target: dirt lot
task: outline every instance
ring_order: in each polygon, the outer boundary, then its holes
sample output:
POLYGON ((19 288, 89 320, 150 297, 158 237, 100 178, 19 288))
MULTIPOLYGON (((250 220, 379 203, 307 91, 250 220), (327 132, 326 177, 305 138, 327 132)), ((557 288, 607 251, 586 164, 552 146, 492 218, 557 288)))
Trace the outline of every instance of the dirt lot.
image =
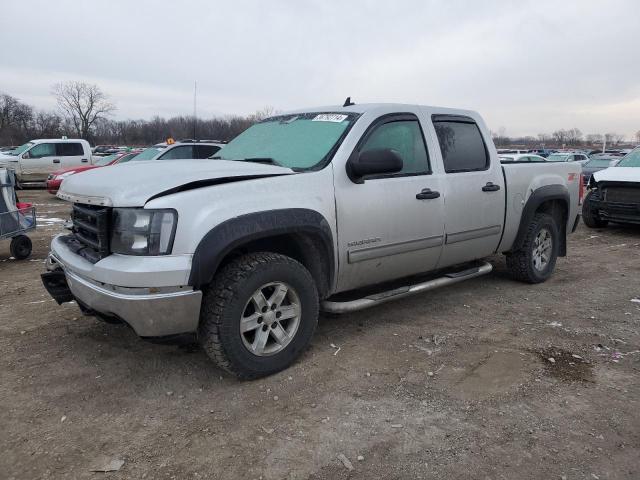
POLYGON ((10 260, 7 241, 0 245, 0 478, 116 478, 369 479, 375 478, 502 479, 640 479, 640 304, 631 300, 640 297, 640 230, 612 227, 598 232, 581 227, 570 239, 569 256, 559 260, 553 279, 534 287, 509 280, 502 257, 491 258, 496 268, 491 275, 363 312, 340 317, 322 318, 311 348, 291 369, 265 379, 242 383, 215 369, 199 348, 154 345, 139 340, 128 327, 109 325, 81 315, 76 305, 57 306, 44 292, 39 280, 50 238, 62 229, 59 220, 67 215, 67 206, 43 191, 28 191, 22 199, 36 203, 41 220, 31 261, 10 260), (112 460, 125 461, 118 473, 91 472, 112 460))

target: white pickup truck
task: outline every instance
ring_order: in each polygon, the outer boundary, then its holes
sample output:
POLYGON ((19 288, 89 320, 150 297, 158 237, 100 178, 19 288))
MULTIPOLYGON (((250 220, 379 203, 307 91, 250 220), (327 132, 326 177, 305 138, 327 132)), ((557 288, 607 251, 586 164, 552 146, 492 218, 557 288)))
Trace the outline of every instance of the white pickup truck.
POLYGON ((48 176, 56 171, 92 164, 92 154, 90 146, 86 140, 61 138, 63 139, 39 139, 30 141, 10 152, 0 155, 0 167, 13 169, 19 182, 26 183, 46 182, 48 176))
POLYGON ((125 321, 140 337, 173 338, 182 334, 196 335, 208 355, 221 367, 240 377, 255 378, 287 367, 308 345, 316 327, 319 310, 336 313, 349 312, 491 272, 491 265, 480 259, 502 252, 515 278, 534 284, 550 277, 558 256, 566 255, 566 235, 578 225, 581 190, 579 163, 514 162, 501 166, 488 129, 479 115, 471 111, 411 105, 382 104, 352 105, 314 108, 278 115, 257 123, 221 149, 211 161, 135 162, 72 176, 64 182, 58 196, 73 203, 72 230, 53 239, 43 284, 58 303, 75 300, 83 311, 107 321, 125 321))

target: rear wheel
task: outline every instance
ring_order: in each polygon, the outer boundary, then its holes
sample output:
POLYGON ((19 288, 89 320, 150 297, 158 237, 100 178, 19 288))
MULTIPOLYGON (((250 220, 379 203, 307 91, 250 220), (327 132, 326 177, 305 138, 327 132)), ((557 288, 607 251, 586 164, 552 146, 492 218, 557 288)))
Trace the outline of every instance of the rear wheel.
POLYGON ((31 255, 32 249, 32 243, 29 237, 25 235, 19 235, 12 238, 10 245, 10 251, 12 256, 18 260, 22 260, 27 258, 31 255))
POLYGON ((597 210, 593 209, 591 205, 590 199, 594 192, 589 192, 586 196, 583 203, 582 210, 582 214, 583 220, 586 226, 590 228, 602 228, 607 226, 608 222, 607 220, 603 220, 599 215, 597 210))
POLYGON ((507 266, 515 279, 529 283, 538 283, 546 281, 553 273, 559 250, 559 230, 552 216, 542 213, 536 213, 531 221, 527 229, 521 249, 506 256, 507 266))
POLYGON ((245 255, 229 263, 220 271, 204 294, 198 336, 205 351, 220 367, 241 378, 255 378, 272 374, 289 366, 307 347, 316 328, 319 308, 318 293, 312 277, 305 267, 298 262, 283 255, 263 252, 245 255))

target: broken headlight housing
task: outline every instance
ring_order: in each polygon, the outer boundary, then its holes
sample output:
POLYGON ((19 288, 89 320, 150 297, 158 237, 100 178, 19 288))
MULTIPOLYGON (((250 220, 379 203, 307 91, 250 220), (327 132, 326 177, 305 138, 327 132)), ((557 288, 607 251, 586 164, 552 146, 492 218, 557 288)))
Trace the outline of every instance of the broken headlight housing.
POLYGON ((171 253, 176 229, 178 216, 176 210, 168 209, 157 210, 133 208, 114 208, 112 212, 112 227, 110 248, 111 252, 127 255, 139 255, 143 256, 166 255, 171 253))

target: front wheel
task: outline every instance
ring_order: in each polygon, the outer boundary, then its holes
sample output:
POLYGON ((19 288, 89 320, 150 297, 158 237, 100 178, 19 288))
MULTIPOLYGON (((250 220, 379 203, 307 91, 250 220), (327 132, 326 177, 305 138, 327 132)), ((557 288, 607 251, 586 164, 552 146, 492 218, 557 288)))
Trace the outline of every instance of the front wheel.
POLYGON ((294 259, 280 254, 261 252, 244 255, 224 266, 204 293, 198 336, 201 344, 208 355, 218 366, 240 378, 257 378, 277 372, 289 366, 307 347, 316 328, 319 309, 318 293, 312 277, 306 268, 294 259))
POLYGON ((583 203, 582 210, 582 214, 583 220, 586 226, 590 228, 602 228, 607 226, 608 222, 607 220, 604 220, 599 216, 598 211, 592 208, 590 200, 593 195, 593 192, 589 192, 586 196, 583 203))
POLYGON ((13 237, 10 244, 10 250, 11 254, 14 258, 18 260, 22 260, 27 258, 31 255, 32 249, 32 243, 29 237, 25 235, 18 235, 13 237))
POLYGON ((552 216, 542 213, 536 213, 528 226, 522 246, 518 251, 507 254, 506 259, 508 268, 515 279, 529 283, 540 283, 546 281, 553 273, 559 250, 559 230, 552 216))

